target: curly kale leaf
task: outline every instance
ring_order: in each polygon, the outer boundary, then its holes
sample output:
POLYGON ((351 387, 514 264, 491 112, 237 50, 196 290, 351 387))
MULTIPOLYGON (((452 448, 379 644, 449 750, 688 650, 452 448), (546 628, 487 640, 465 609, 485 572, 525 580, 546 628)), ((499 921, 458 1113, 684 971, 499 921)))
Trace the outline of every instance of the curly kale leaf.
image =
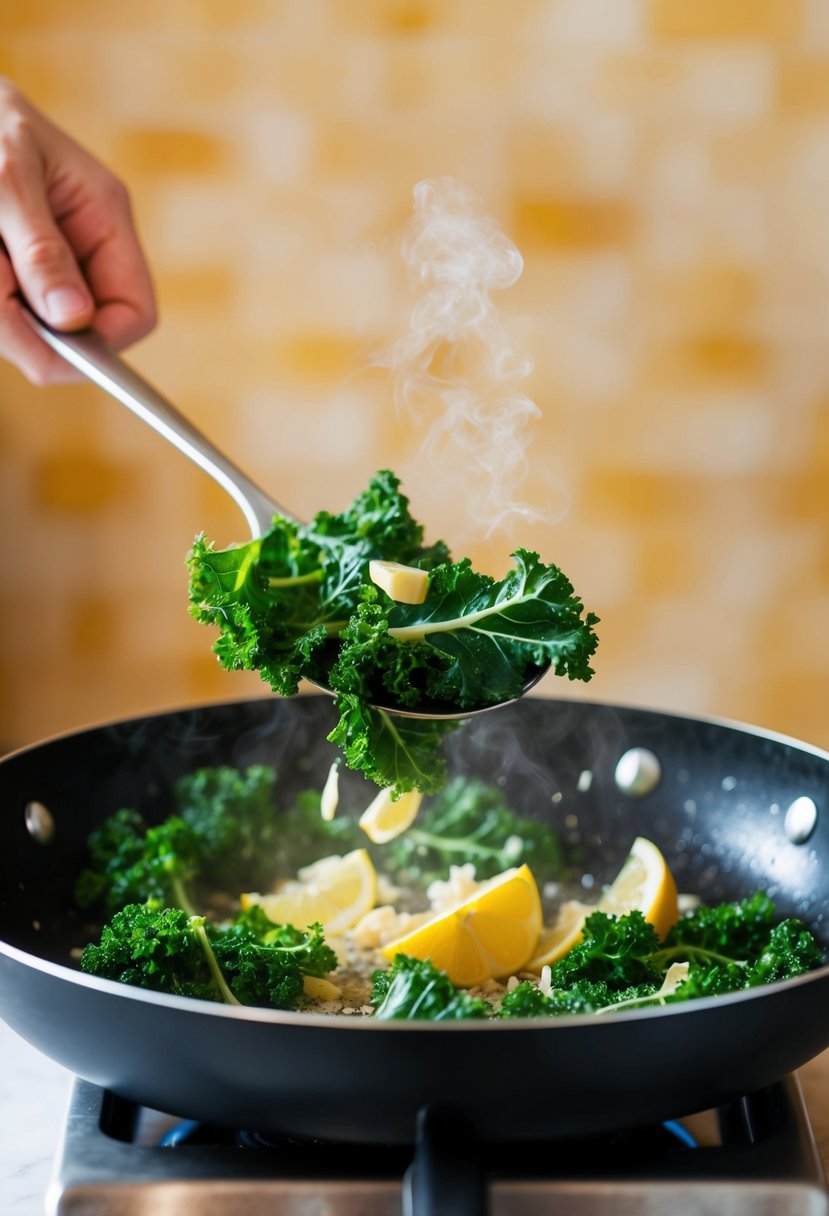
POLYGON ((368 562, 377 557, 428 567, 446 559, 446 547, 440 543, 427 549, 421 546, 422 528, 410 517, 407 499, 399 491, 399 480, 388 471, 380 471, 347 511, 336 516, 322 511, 307 525, 278 516, 264 537, 219 551, 202 535, 197 537, 188 556, 190 611, 199 622, 219 627, 220 634, 214 648, 221 665, 230 670, 258 670, 274 690, 288 696, 296 692, 301 675, 322 675, 330 664, 325 655, 326 643, 344 628, 368 579, 368 562))
POLYGON ((583 980, 568 988, 555 988, 547 993, 530 981, 524 980, 503 997, 498 1013, 499 1017, 507 1019, 518 1018, 588 1014, 600 1011, 608 1012, 618 1007, 631 1007, 654 1002, 657 996, 657 986, 653 984, 643 984, 613 989, 604 981, 583 980))
POLYGON ((148 904, 130 904, 117 913, 102 929, 99 943, 85 946, 81 958, 81 969, 86 973, 134 986, 171 994, 217 1001, 226 998, 208 959, 205 949, 204 919, 190 915, 180 908, 158 908, 148 904))
POLYGON ((823 951, 809 929, 798 918, 789 918, 774 926, 762 951, 749 966, 746 975, 746 987, 753 987, 803 974, 822 965, 825 960, 823 951))
POLYGON ((306 526, 277 516, 265 537, 218 552, 200 535, 188 557, 190 609, 196 619, 220 630, 214 649, 221 664, 229 670, 257 670, 276 693, 294 694, 303 675, 336 691, 342 720, 329 737, 343 746, 348 764, 397 794, 416 788, 426 793, 438 788, 445 767, 439 748, 450 726, 401 726, 396 735, 370 705, 425 706, 435 715, 480 709, 519 695, 528 676, 549 662, 558 674, 587 681, 593 673, 588 662, 596 649, 595 616, 585 611, 560 569, 542 564, 537 554, 519 548, 513 555, 514 569, 500 582, 473 571, 468 560, 453 563, 443 542, 424 548, 421 526, 412 519, 395 475, 381 470, 347 511, 337 515, 321 512, 306 526), (377 558, 418 566, 430 572, 429 589, 423 605, 400 605, 370 583, 369 563, 377 558))
POLYGON ((388 970, 374 972, 371 1002, 375 1007, 374 1017, 383 1020, 419 1020, 442 1021, 488 1017, 492 1010, 487 1003, 455 987, 446 975, 427 960, 420 960, 402 954, 396 956, 388 970))
POLYGON ((354 820, 344 815, 327 822, 320 815, 320 791, 302 791, 284 811, 275 807, 276 771, 267 765, 253 765, 242 771, 230 766, 204 767, 179 779, 172 793, 176 812, 157 826, 149 826, 135 809, 121 809, 102 823, 88 838, 89 862, 76 884, 75 897, 80 907, 95 907, 111 913, 131 903, 154 901, 193 912, 200 893, 257 889, 329 852, 346 852, 361 845, 362 835, 354 820))
POLYGON ((396 795, 415 789, 434 794, 445 782, 447 763, 439 747, 445 737, 461 725, 460 721, 452 720, 403 718, 369 706, 357 696, 341 694, 336 698, 341 720, 327 738, 341 748, 349 767, 362 771, 367 778, 382 787, 390 787, 396 795))
POLYGON ((276 925, 270 922, 260 907, 255 906, 243 912, 226 928, 208 928, 207 935, 215 956, 232 993, 241 1004, 293 1009, 301 1001, 303 989, 302 975, 323 976, 337 967, 336 956, 324 940, 322 927, 317 923, 302 931, 290 925, 276 925))
POLYGON ((110 913, 127 905, 154 901, 193 913, 193 887, 197 882, 234 887, 245 874, 251 887, 267 866, 277 822, 272 797, 275 772, 265 766, 253 766, 244 773, 229 766, 201 769, 181 779, 175 788, 173 802, 177 812, 157 825, 149 826, 138 812, 128 807, 117 812, 89 834, 89 864, 80 876, 74 894, 81 907, 100 907, 110 913))
POLYGON ((414 826, 387 845, 385 855, 392 868, 427 883, 446 874, 450 864, 474 863, 477 880, 490 878, 513 866, 528 864, 539 881, 547 881, 560 876, 564 867, 563 851, 556 833, 543 822, 516 815, 508 805, 501 790, 478 779, 456 778, 444 785, 431 804, 422 809, 414 826))
POLYGON ((180 996, 285 1009, 295 1008, 303 999, 303 974, 321 976, 336 966, 335 954, 325 943, 319 924, 304 930, 271 924, 259 908, 244 913, 226 928, 205 925, 204 917, 192 916, 178 908, 158 908, 151 904, 131 904, 117 913, 102 929, 99 943, 86 946, 81 957, 81 969, 87 973, 126 984, 180 996))
POLYGON ((468 559, 439 566, 431 572, 428 595, 423 605, 396 604, 369 591, 362 597, 342 634, 339 656, 328 676, 332 687, 381 703, 398 702, 405 706, 430 703, 438 707, 479 708, 518 696, 528 676, 539 666, 549 662, 559 674, 588 681, 593 672, 588 663, 598 644, 593 628, 598 619, 591 614, 583 615, 583 606, 567 579, 557 567, 543 565, 537 554, 519 548, 513 555, 514 568, 500 583, 473 570, 468 559))
POLYGON ((775 905, 766 894, 758 892, 746 899, 709 907, 702 905, 678 921, 666 938, 657 956, 661 965, 685 958, 690 962, 689 978, 672 1000, 713 995, 753 987, 800 975, 823 964, 824 952, 812 933, 800 920, 791 917, 777 922, 775 905))
MULTIPOLYGON (((114 888, 143 856, 143 839, 147 826, 141 815, 134 809, 124 808, 111 815, 90 833, 87 843, 89 864, 81 873, 76 884, 75 893, 76 902, 82 907, 104 906, 113 911, 131 901, 128 890, 122 895, 114 888)), ((140 894, 138 901, 143 902, 146 897, 140 894)))
POLYGON ((544 992, 527 980, 504 997, 501 1008, 502 1017, 527 1017, 596 1011, 606 1013, 655 1004, 668 1004, 752 988, 801 974, 823 964, 823 951, 811 932, 796 918, 776 922, 775 906, 765 894, 757 893, 745 900, 700 907, 680 920, 662 944, 638 911, 618 918, 594 912, 585 922, 584 938, 551 968, 549 992, 544 992))
POLYGON ((194 911, 186 888, 199 872, 202 856, 202 847, 198 835, 191 826, 178 816, 171 816, 160 825, 148 827, 135 811, 125 807, 91 833, 89 840, 90 866, 81 873, 76 885, 75 898, 81 907, 101 906, 109 913, 130 904, 153 901, 182 908, 189 914, 194 911))
POLYGON ((663 942, 666 949, 678 947, 703 950, 730 956, 743 957, 758 953, 763 947, 776 920, 776 908, 770 897, 762 892, 757 892, 745 899, 711 906, 702 904, 678 920, 663 942))
POLYGON ((203 767, 181 778, 174 787, 174 804, 179 817, 191 828, 198 842, 199 879, 227 890, 243 886, 254 890, 262 881, 273 877, 273 857, 285 828, 275 810, 275 769, 265 765, 252 765, 243 771, 231 766, 203 767))
POLYGON ((578 983, 605 983, 610 990, 628 989, 641 984, 660 984, 661 977, 659 965, 654 960, 660 945, 658 937, 652 925, 647 922, 640 911, 636 910, 625 916, 617 917, 598 912, 592 913, 585 921, 582 940, 551 968, 551 984, 553 988, 569 988, 578 983))
POLYGON ((431 575, 429 595, 424 605, 395 605, 389 614, 390 635, 399 641, 424 643, 438 650, 449 662, 441 682, 445 698, 466 708, 500 700, 511 686, 514 690, 532 666, 550 662, 558 674, 587 681, 593 673, 589 663, 598 643, 593 627, 599 619, 592 614, 583 615, 583 605, 566 576, 556 566, 542 564, 538 554, 519 547, 512 555, 514 568, 500 583, 473 571, 467 559, 440 567, 431 575))
POLYGON ((400 480, 390 470, 381 470, 371 480, 367 489, 357 496, 351 505, 342 513, 334 514, 323 511, 316 515, 309 529, 313 536, 355 542, 364 541, 387 554, 389 558, 407 565, 425 559, 430 568, 448 559, 447 547, 440 541, 427 548, 423 548, 423 526, 413 519, 409 511, 409 501, 400 491, 400 480))

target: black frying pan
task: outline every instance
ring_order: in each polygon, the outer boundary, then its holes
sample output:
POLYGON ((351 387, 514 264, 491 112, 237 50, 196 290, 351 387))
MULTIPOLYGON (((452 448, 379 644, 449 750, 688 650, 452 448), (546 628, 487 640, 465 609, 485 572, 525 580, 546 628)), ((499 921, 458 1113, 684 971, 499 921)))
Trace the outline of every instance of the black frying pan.
MULTIPOLYGON (((61 737, 17 753, 0 762, 0 1013, 23 1037, 76 1074, 153 1109, 223 1124, 352 1141, 409 1143, 419 1108, 463 1107, 479 1136, 500 1140, 574 1134, 645 1123, 705 1109, 765 1086, 803 1064, 829 1044, 829 967, 769 988, 672 1007, 600 1018, 578 1017, 526 1023, 374 1023, 369 1020, 235 1008, 158 995, 81 975, 67 960, 80 929, 71 894, 91 827, 123 804, 137 806, 151 820, 169 813, 168 789, 178 776, 203 764, 275 763, 285 790, 321 785, 334 753, 324 737, 335 721, 331 704, 325 696, 220 705, 128 721, 61 737), (50 809, 56 825, 51 844, 38 844, 27 829, 25 807, 34 800, 50 809)), ((766 889, 783 915, 799 915, 829 945, 829 755, 816 749, 752 729, 606 705, 531 699, 472 721, 450 739, 452 769, 502 780, 514 809, 554 821, 568 842, 584 847, 596 885, 613 876, 638 833, 662 847, 682 889, 714 902, 766 889), (616 779, 619 759, 631 748, 645 748, 657 758, 661 775, 653 791, 638 795, 616 779)), ((367 787, 349 775, 345 798, 364 805, 367 787)))

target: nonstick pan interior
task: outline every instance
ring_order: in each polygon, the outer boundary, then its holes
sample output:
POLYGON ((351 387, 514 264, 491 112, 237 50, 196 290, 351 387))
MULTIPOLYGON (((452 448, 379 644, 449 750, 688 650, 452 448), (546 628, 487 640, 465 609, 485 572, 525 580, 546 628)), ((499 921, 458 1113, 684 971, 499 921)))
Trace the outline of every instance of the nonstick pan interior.
MULTIPOLYGON (((431 1100, 462 1102, 481 1132, 494 1138, 547 1134, 551 1125, 563 1134, 676 1115, 765 1084, 804 1062, 829 1042, 826 969, 761 992, 605 1019, 568 1019, 550 1024, 417 1026, 226 1008, 156 996, 80 976, 67 967, 67 952, 85 929, 72 905, 72 890, 90 828, 121 805, 135 806, 153 821, 169 813, 169 789, 177 777, 203 764, 273 763, 286 800, 296 789, 321 786, 335 753, 324 737, 334 724, 332 705, 324 696, 204 707, 119 723, 60 738, 9 757, 0 766, 0 1013, 27 1038, 75 1072, 147 1105, 194 1117, 349 1139, 408 1140, 418 1107, 431 1100), (55 825, 50 842, 39 844, 27 828, 33 802, 47 809, 55 825)), ((782 915, 799 915, 827 943, 829 762, 823 752, 763 732, 628 708, 534 698, 469 723, 449 740, 452 770, 500 782, 516 811, 553 821, 573 855, 583 854, 586 882, 595 889, 615 873, 636 834, 647 835, 663 849, 682 889, 713 902, 767 889, 782 915)), ((343 801, 355 810, 363 807, 372 787, 347 773, 343 801)))

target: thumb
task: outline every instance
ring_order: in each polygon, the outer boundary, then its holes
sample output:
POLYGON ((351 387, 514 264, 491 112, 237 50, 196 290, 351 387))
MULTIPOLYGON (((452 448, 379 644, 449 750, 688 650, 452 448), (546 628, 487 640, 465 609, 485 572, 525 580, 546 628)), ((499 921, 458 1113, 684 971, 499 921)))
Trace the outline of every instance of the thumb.
POLYGON ((94 301, 70 247, 49 213, 44 201, 43 205, 27 212, 5 215, 2 234, 8 256, 21 291, 32 308, 48 323, 58 329, 78 329, 91 322, 94 312, 94 301))

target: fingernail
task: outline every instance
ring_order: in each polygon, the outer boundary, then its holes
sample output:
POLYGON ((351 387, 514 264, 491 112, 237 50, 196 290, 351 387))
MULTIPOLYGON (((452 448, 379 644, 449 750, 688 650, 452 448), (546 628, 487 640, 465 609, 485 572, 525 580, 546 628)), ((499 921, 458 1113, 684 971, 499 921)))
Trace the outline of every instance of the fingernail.
POLYGON ((89 310, 89 299, 83 291, 74 286, 63 286, 49 291, 44 298, 48 322, 58 325, 75 320, 86 315, 89 310))

